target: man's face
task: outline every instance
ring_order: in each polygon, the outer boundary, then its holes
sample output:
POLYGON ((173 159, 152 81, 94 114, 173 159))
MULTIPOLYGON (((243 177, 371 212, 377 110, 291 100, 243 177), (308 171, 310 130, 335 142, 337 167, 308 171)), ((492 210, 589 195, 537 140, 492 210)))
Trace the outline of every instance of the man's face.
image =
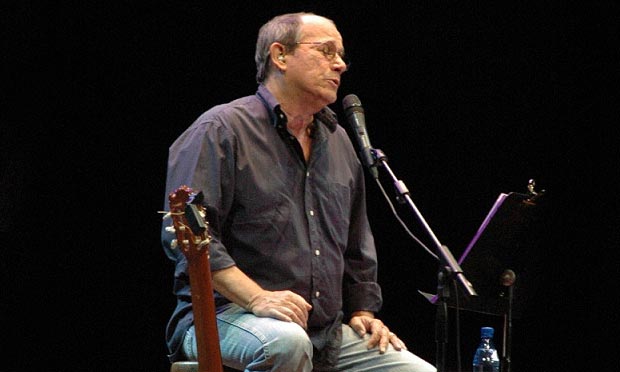
POLYGON ((321 107, 336 101, 341 75, 345 72, 347 67, 342 58, 344 54, 342 39, 340 34, 332 23, 321 18, 306 18, 301 30, 301 37, 294 52, 287 56, 287 69, 286 78, 290 88, 299 93, 301 99, 315 101, 321 107))

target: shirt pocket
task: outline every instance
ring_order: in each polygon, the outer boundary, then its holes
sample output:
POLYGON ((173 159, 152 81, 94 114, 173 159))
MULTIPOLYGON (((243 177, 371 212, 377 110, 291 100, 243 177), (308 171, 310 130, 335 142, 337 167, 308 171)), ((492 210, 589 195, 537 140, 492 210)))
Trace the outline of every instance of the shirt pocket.
POLYGON ((325 232, 324 237, 339 247, 343 252, 346 247, 348 239, 348 234, 350 223, 351 199, 351 192, 349 187, 343 184, 330 182, 322 194, 319 198, 320 215, 323 219, 322 224, 325 232))

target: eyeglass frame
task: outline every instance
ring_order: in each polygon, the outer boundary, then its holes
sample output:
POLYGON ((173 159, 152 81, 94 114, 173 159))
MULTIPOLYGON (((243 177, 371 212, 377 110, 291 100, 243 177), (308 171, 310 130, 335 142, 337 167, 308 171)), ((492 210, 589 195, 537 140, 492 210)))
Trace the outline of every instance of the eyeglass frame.
POLYGON ((325 48, 316 48, 330 61, 334 61, 337 54, 341 59, 345 64, 347 69, 351 68, 350 67, 350 61, 344 51, 338 51, 334 42, 332 41, 317 41, 311 42, 309 41, 305 42, 299 41, 294 43, 297 45, 321 45, 326 47, 330 50, 326 50, 325 48), (332 49, 329 44, 331 44, 335 47, 332 49))

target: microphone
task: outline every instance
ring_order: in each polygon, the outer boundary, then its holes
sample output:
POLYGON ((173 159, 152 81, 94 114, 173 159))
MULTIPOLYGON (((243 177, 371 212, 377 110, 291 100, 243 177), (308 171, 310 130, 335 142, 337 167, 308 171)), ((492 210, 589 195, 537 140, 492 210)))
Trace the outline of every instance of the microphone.
POLYGON ((501 275, 500 277, 500 281, 503 286, 509 287, 513 285, 515 283, 516 279, 516 275, 514 271, 510 269, 506 269, 501 275))
POLYGON ((358 97, 352 93, 343 98, 343 108, 348 121, 352 129, 360 150, 360 157, 363 165, 368 168, 369 171, 374 178, 378 178, 378 172, 376 168, 375 159, 372 150, 373 150, 366 129, 364 111, 358 97))

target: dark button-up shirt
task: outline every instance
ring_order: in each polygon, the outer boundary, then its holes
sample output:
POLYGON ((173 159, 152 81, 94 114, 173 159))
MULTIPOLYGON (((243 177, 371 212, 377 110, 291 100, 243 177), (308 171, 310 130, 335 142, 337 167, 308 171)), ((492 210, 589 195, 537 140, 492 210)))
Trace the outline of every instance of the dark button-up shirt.
MULTIPOLYGON (((264 86, 260 85, 256 94, 214 107, 199 117, 170 147, 166 192, 170 192, 183 184, 204 193, 212 241, 209 246, 211 271, 219 270, 235 265, 266 290, 292 290, 313 305, 308 322, 308 333, 317 350, 338 348, 338 329, 344 314, 357 310, 379 311, 382 301, 380 288, 376 282, 377 266, 375 247, 366 214, 363 170, 344 128, 338 125, 335 114, 327 107, 315 114, 312 150, 309 161, 305 161, 299 144, 286 128, 286 117, 276 100, 264 86)), ((178 359, 178 351, 183 336, 192 323, 191 300, 186 260, 182 253, 169 247, 174 235, 164 229, 170 222, 163 222, 162 239, 166 254, 176 262, 174 292, 178 301, 167 328, 167 340, 172 360, 178 359)), ((228 301, 216 293, 217 305, 222 305, 228 301)))

